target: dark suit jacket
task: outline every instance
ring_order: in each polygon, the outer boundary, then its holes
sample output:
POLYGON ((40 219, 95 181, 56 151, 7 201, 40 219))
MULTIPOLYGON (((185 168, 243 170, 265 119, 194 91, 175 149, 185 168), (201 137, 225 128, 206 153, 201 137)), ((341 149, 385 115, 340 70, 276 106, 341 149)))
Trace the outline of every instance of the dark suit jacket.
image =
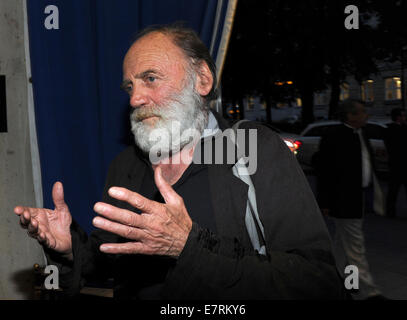
MULTIPOLYGON (((363 212, 362 166, 362 159, 360 139, 357 133, 352 129, 342 124, 329 130, 325 136, 321 139, 316 163, 318 183, 318 200, 321 208, 329 208, 331 216, 338 218, 362 218, 363 212)), ((374 170, 374 162, 372 156, 372 148, 362 128, 362 134, 369 154, 373 172, 374 170)))
MULTIPOLYGON (((267 257, 257 254, 249 241, 244 220, 247 202, 247 185, 232 174, 232 164, 209 165, 210 194, 215 214, 217 234, 213 234, 194 223, 185 246, 179 258, 173 262, 167 275, 161 295, 164 299, 343 299, 342 283, 336 271, 335 264, 331 251, 330 239, 316 202, 305 177, 294 156, 279 137, 266 127, 251 123, 244 123, 240 127, 257 129, 258 141, 258 168, 252 179, 256 190, 257 206, 265 231, 267 257)), ((99 252, 98 248, 101 243, 123 241, 118 236, 96 229, 89 238, 74 222, 71 227, 73 243, 74 263, 71 270, 63 275, 63 281, 66 291, 72 293, 79 291, 83 277, 98 276, 113 276, 115 280, 115 296, 121 298, 135 298, 140 287, 148 277, 154 276, 154 266, 158 263, 168 262, 165 257, 138 256, 110 256, 99 252)), ((110 198, 106 192, 110 186, 121 186, 137 192, 147 165, 141 160, 135 147, 129 147, 112 162, 108 175, 103 200, 113 205, 132 210, 129 205, 110 198)), ((222 130, 228 125, 216 114, 222 130)))

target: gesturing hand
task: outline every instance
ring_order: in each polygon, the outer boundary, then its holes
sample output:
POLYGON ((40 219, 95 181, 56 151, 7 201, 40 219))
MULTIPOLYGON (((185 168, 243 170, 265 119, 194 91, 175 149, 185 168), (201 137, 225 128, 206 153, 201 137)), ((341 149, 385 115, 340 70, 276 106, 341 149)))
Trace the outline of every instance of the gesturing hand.
POLYGON ((100 246, 102 252, 113 254, 136 254, 165 255, 175 257, 179 256, 184 247, 190 231, 192 227, 192 221, 189 215, 182 199, 164 179, 161 172, 161 168, 157 167, 154 173, 155 182, 165 202, 164 204, 146 198, 137 193, 124 188, 114 187, 110 188, 108 192, 111 197, 127 202, 134 207, 140 209, 143 213, 137 214, 128 210, 118 208, 108 204, 100 202, 95 204, 94 210, 105 218, 99 216, 94 218, 93 223, 96 227, 119 235, 133 241, 125 243, 107 243, 100 246))
POLYGON ((64 200, 63 184, 57 181, 52 188, 52 196, 55 206, 54 210, 42 208, 35 208, 19 206, 15 207, 14 211, 20 218, 20 224, 22 228, 27 229, 30 236, 36 239, 42 244, 51 249, 65 256, 70 259, 72 259, 72 244, 70 230, 72 219, 69 209, 64 200))

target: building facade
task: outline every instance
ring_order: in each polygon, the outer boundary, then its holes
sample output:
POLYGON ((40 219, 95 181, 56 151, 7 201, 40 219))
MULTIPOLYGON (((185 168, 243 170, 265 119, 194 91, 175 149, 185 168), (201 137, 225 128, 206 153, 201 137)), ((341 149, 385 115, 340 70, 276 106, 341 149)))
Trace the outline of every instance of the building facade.
MULTIPOLYGON (((401 63, 397 62, 394 63, 384 62, 379 65, 377 74, 373 74, 360 83, 353 77, 348 77, 341 85, 340 101, 347 98, 360 99, 366 103, 368 113, 372 119, 389 119, 391 110, 396 107, 403 107, 402 91, 406 100, 406 92, 405 79, 407 79, 407 70, 402 68, 401 63), (403 72, 404 74, 404 87, 403 84, 403 72)), ((329 104, 331 91, 328 89, 324 91, 315 93, 314 98, 314 112, 316 119, 324 119, 328 117, 329 104)))

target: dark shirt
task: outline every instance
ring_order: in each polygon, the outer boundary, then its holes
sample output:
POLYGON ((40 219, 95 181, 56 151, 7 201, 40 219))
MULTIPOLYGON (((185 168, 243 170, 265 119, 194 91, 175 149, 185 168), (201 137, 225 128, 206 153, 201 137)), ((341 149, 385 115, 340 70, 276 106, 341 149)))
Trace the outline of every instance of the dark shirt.
MULTIPOLYGON (((213 209, 210 196, 208 173, 207 165, 192 163, 186 170, 178 181, 171 187, 183 198, 185 205, 192 220, 197 223, 203 228, 209 229, 211 232, 216 233, 216 227, 213 209)), ((134 271, 144 275, 141 284, 138 280, 138 285, 132 288, 139 288, 136 296, 141 299, 160 299, 160 291, 165 280, 166 275, 171 267, 176 263, 174 258, 158 256, 138 256, 139 260, 137 264, 138 268, 134 271), (142 263, 145 259, 150 260, 150 263, 142 263), (149 266, 149 270, 143 270, 145 266, 149 266), (156 260, 156 263, 151 263, 152 260, 156 260), (150 270, 152 265, 154 270, 150 270)), ((154 172, 149 164, 149 168, 144 176, 139 193, 149 199, 159 202, 165 203, 154 181, 154 172)), ((134 261, 132 256, 122 256, 119 266, 130 265, 134 267, 134 263, 127 264, 126 262, 129 258, 134 261)), ((129 296, 135 296, 134 293, 129 296)), ((128 291, 125 289, 123 293, 128 291)))
MULTIPOLYGON (((209 191, 208 169, 206 165, 202 164, 196 164, 192 163, 186 170, 178 181, 171 187, 183 198, 185 205, 192 220, 198 223, 201 227, 206 228, 216 233, 216 228, 212 205, 210 200, 209 191)), ((140 194, 149 199, 163 203, 164 201, 154 181, 154 173, 150 165, 150 168, 144 177, 140 190, 140 194)))

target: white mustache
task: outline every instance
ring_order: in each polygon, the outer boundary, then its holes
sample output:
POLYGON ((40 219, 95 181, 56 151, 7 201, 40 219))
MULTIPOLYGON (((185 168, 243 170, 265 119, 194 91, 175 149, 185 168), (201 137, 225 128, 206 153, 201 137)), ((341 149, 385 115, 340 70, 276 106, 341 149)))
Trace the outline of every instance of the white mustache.
POLYGON ((139 107, 135 109, 134 110, 131 114, 131 120, 136 121, 134 122, 139 122, 145 119, 152 117, 156 117, 163 118, 162 110, 162 106, 161 108, 156 106, 142 106, 144 107, 139 107))

